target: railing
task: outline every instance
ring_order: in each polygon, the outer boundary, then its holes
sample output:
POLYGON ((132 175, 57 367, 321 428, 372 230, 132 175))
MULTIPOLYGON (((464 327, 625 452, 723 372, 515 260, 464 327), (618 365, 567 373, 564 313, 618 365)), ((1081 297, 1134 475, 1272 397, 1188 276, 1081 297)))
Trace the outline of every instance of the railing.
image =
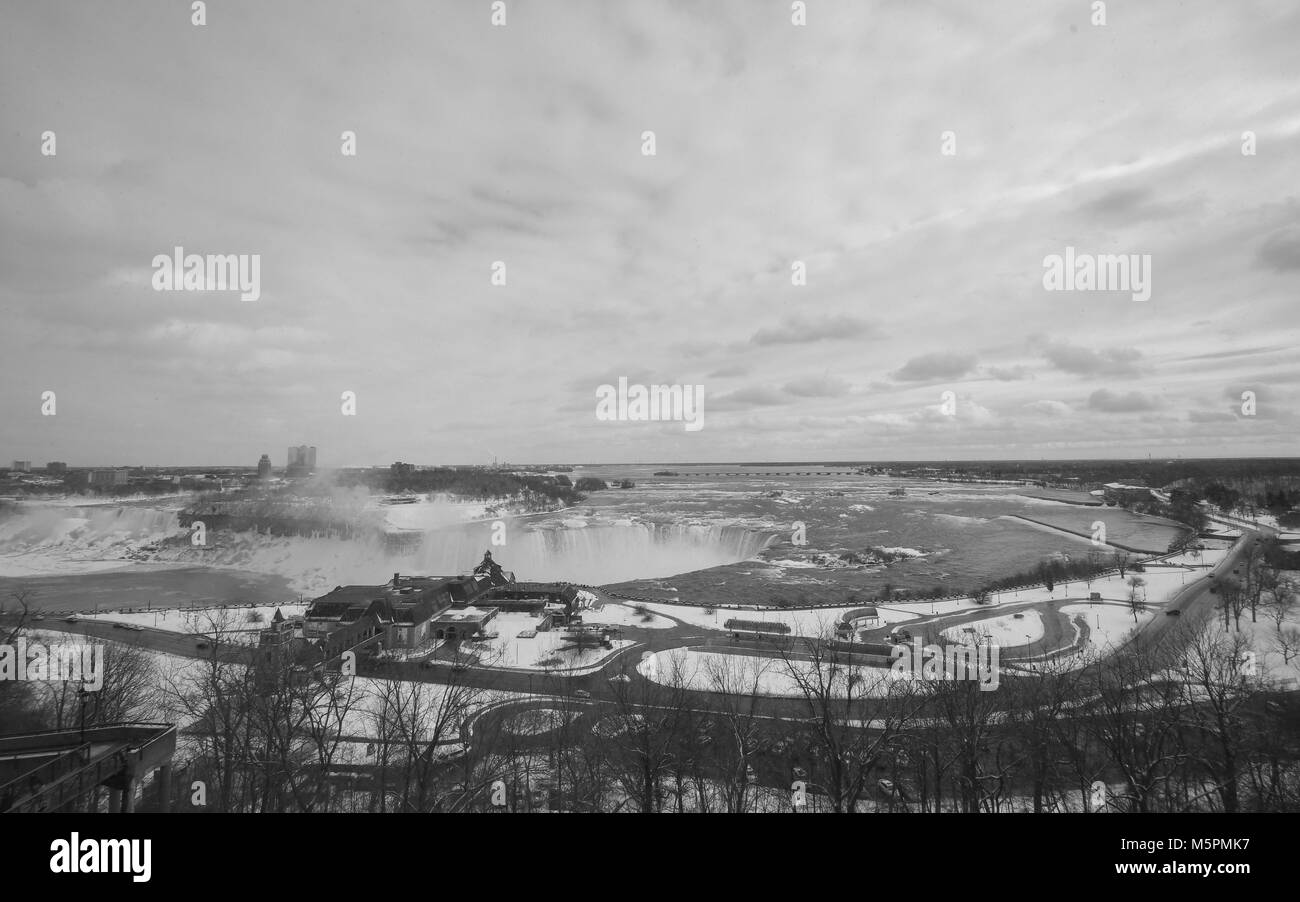
POLYGON ((8 804, 3 810, 21 812, 60 810, 84 796, 86 792, 119 774, 133 774, 169 760, 174 752, 177 732, 176 726, 171 724, 140 723, 136 724, 116 724, 85 729, 50 730, 0 737, 0 756, 33 752, 48 749, 53 759, 0 785, 0 804, 8 804), (93 760, 90 756, 93 745, 108 744, 93 760), (74 757, 79 759, 66 773, 58 774, 74 757))

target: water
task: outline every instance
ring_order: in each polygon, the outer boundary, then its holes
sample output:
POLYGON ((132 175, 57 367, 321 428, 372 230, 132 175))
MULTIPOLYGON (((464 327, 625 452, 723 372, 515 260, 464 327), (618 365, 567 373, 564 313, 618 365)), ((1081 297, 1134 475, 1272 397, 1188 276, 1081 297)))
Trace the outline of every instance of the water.
MULTIPOLYGON (((280 578, 252 589, 315 595, 341 584, 385 582, 393 572, 451 574, 467 571, 488 550, 521 580, 560 580, 676 592, 693 600, 769 601, 779 597, 838 601, 855 592, 873 593, 888 584, 897 589, 966 591, 989 579, 1025 570, 1053 554, 1087 555, 1088 540, 1016 519, 1025 517, 1088 533, 1096 520, 1104 521, 1109 540, 1160 551, 1180 532, 1176 525, 1112 508, 1086 507, 1025 497, 1006 486, 956 484, 852 475, 788 476, 788 470, 815 471, 815 466, 747 468, 732 465, 579 467, 570 476, 635 480, 636 487, 594 493, 580 506, 555 513, 503 519, 505 545, 494 544, 492 521, 403 530, 400 525, 447 522, 441 511, 399 511, 392 539, 353 540, 210 532, 208 548, 191 548, 176 520, 175 502, 69 506, 32 503, 0 510, 0 576, 32 578, 53 574, 88 586, 121 585, 121 592, 157 592, 165 584, 204 600, 221 591, 249 593, 250 585, 205 582, 202 574, 231 570, 280 578), (122 567, 130 559, 186 564, 187 570, 158 570, 147 585, 106 579, 97 570, 122 567), (804 524, 807 545, 792 544, 797 522, 804 524), (890 549, 898 560, 881 561, 872 549, 890 549), (661 469, 677 470, 679 476, 653 477, 661 469), (746 472, 744 476, 709 476, 719 471, 746 472)), ((150 570, 134 566, 135 580, 150 570)))

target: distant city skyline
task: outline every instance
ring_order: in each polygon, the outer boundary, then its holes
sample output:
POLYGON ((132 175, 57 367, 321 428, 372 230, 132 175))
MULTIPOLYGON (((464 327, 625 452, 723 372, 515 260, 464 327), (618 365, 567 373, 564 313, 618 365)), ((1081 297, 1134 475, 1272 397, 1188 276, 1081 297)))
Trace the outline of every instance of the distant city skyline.
POLYGON ((389 462, 874 460, 1085 459, 1291 456, 1300 427, 1296 278, 1300 273, 1300 54, 1300 6, 1283 3, 1113 5, 1103 27, 1078 0, 925 6, 818 1, 796 27, 786 3, 511 3, 508 25, 493 28, 488 5, 396 5, 363 17, 332 3, 225 4, 194 27, 188 10, 123 4, 103 13, 55 0, 8 8, 0 41, 0 310, 0 459, 108 465, 250 466, 304 438, 322 449, 322 469, 389 462), (619 382, 703 387, 703 426, 597 417, 598 390, 619 382), (230 272, 257 276, 257 291, 189 290, 173 262, 159 291, 153 260, 179 253, 232 256, 230 272))

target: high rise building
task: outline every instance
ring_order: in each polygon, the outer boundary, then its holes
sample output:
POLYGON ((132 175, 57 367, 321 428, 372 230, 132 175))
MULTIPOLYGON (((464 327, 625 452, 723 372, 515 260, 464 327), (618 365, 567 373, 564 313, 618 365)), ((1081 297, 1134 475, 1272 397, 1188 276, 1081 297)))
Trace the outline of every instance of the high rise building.
POLYGON ((26 460, 15 460, 11 469, 18 472, 30 472, 31 468, 31 462, 26 460))
POLYGON ((272 473, 272 464, 268 454, 263 454, 258 462, 257 471, 259 479, 266 479, 270 477, 272 473))
POLYGON ((316 446, 289 446, 286 475, 292 476, 301 475, 307 475, 316 469, 316 446))
POLYGON ((128 484, 129 471, 125 469, 110 469, 108 470, 93 470, 89 476, 89 484, 98 487, 107 487, 128 484))

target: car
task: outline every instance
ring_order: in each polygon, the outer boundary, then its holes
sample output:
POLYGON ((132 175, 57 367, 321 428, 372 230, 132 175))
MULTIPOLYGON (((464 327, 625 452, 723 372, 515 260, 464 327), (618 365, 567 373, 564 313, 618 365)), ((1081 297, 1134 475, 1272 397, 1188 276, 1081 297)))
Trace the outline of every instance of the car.
POLYGON ((431 669, 436 666, 438 662, 431 658, 429 658, 421 662, 419 666, 424 669, 431 669))
POLYGON ((432 752, 432 757, 438 761, 450 761, 460 759, 465 757, 467 753, 467 749, 463 743, 457 742, 444 743, 435 747, 432 752))
POLYGON ((755 771, 752 765, 746 765, 745 771, 747 779, 751 782, 755 780, 755 771))
POLYGON ((196 648, 201 649, 209 649, 209 642, 202 640, 198 640, 196 643, 196 648))
POLYGON ((127 625, 127 629, 137 632, 141 632, 145 630, 144 626, 136 625, 127 625))
POLYGON ((794 767, 792 772, 795 780, 806 780, 807 776, 807 772, 805 768, 801 767, 794 767))
POLYGON ((574 691, 574 697, 582 699, 589 699, 592 697, 590 691, 583 689, 579 689, 574 691))
POLYGON ((1170 616, 1172 617, 1181 615, 1181 610, 1177 609, 1171 609, 1166 612, 1166 616, 1170 616))
POLYGON ((78 622, 79 618, 74 615, 69 615, 65 617, 64 616, 63 621, 69 623, 74 623, 78 622))
POLYGON ((892 796, 895 791, 895 784, 890 779, 882 778, 877 781, 878 788, 884 793, 892 796))
POLYGON ((45 618, 43 614, 38 614, 34 616, 33 615, 32 620, 35 621, 43 621, 45 618))
POLYGON ((117 629, 127 629, 129 625, 120 622, 116 622, 112 624, 112 628, 117 629))

